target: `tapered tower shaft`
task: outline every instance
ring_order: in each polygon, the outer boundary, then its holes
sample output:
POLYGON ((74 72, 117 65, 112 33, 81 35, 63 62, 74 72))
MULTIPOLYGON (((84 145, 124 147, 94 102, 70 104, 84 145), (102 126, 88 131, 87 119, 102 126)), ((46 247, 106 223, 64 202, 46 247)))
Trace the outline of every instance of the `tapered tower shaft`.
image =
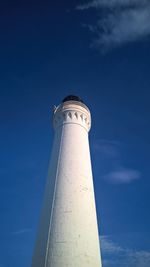
POLYGON ((101 267, 101 263, 99 241, 96 212, 92 174, 88 135, 91 125, 91 117, 89 109, 77 98, 66 98, 64 102, 57 107, 54 112, 53 123, 55 131, 55 135, 49 170, 47 182, 44 202, 38 234, 33 258, 32 267, 101 267))

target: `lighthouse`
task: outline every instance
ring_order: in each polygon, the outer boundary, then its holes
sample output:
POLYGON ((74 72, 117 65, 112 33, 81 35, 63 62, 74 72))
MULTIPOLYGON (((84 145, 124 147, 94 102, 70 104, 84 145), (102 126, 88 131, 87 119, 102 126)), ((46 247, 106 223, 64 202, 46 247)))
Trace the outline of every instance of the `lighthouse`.
POLYGON ((91 127, 91 115, 88 108, 79 97, 71 95, 65 98, 60 105, 55 108, 53 114, 54 139, 49 168, 40 220, 34 252, 32 262, 32 267, 102 267, 101 260, 99 238, 97 220, 95 201, 91 163, 89 144, 88 134, 91 127))

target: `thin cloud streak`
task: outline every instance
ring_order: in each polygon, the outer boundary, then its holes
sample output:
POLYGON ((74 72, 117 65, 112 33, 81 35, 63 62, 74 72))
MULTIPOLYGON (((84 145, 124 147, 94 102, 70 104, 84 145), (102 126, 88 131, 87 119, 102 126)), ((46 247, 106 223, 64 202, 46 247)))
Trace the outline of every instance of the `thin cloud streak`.
POLYGON ((92 8, 98 8, 96 9, 103 8, 108 8, 117 7, 115 6, 120 7, 130 7, 139 6, 143 6, 149 1, 145 0, 95 0, 91 1, 85 4, 79 5, 75 8, 81 10, 92 8))
POLYGON ((94 8, 100 12, 100 19, 98 19, 95 25, 87 25, 88 29, 90 30, 93 35, 93 39, 90 47, 99 48, 102 52, 106 52, 114 48, 130 42, 141 40, 150 35, 150 2, 146 0, 143 1, 139 0, 114 0, 110 1, 106 0, 94 0, 86 4, 84 4, 79 6, 75 9, 82 10, 87 10, 90 8, 94 8), (104 9, 108 10, 103 14, 101 11, 104 9))
POLYGON ((25 229, 21 229, 16 231, 11 234, 16 235, 18 235, 23 234, 29 232, 31 232, 33 230, 29 228, 23 228, 25 229))
POLYGON ((141 178, 141 173, 139 171, 132 169, 123 168, 119 170, 119 169, 113 171, 103 176, 103 179, 107 181, 111 182, 115 184, 123 184, 121 183, 126 184, 133 182, 131 181, 137 180, 141 178))
POLYGON ((111 159, 118 157, 119 157, 120 154, 119 149, 119 148, 121 145, 122 144, 117 141, 113 140, 98 139, 92 144, 92 148, 94 151, 95 152, 100 153, 98 154, 104 158, 113 158, 111 159))

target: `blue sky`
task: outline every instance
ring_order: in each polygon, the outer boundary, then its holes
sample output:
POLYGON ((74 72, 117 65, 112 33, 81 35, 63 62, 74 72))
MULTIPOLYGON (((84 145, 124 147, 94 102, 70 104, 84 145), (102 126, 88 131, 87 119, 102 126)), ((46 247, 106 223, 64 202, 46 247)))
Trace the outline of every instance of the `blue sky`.
POLYGON ((31 261, 49 161, 54 132, 52 128, 52 114, 53 106, 59 104, 64 97, 69 94, 78 94, 90 108, 92 115, 92 128, 90 134, 90 141, 99 229, 100 233, 103 267, 148 267, 150 263, 150 215, 149 211, 150 201, 150 172, 149 168, 150 150, 150 121, 149 117, 150 111, 149 101, 150 95, 149 87, 150 81, 150 6, 149 1, 129 0, 60 1, 56 0, 54 4, 47 1, 31 1, 13 2, 5 1, 0 7, 0 33, 1 37, 0 48, 0 164, 0 263, 0 267, 30 267, 31 261))

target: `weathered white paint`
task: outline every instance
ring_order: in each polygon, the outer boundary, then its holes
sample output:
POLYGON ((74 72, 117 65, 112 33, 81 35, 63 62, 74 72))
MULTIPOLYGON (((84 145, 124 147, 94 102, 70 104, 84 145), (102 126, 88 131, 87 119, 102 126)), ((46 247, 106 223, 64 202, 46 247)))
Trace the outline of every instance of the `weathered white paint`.
POLYGON ((35 250, 33 258, 32 267, 102 267, 101 263, 99 241, 96 212, 90 156, 88 134, 91 124, 91 118, 89 109, 83 104, 77 101, 67 101, 56 108, 54 115, 53 122, 55 130, 55 136, 50 164, 49 172, 47 182, 44 202, 35 250))

